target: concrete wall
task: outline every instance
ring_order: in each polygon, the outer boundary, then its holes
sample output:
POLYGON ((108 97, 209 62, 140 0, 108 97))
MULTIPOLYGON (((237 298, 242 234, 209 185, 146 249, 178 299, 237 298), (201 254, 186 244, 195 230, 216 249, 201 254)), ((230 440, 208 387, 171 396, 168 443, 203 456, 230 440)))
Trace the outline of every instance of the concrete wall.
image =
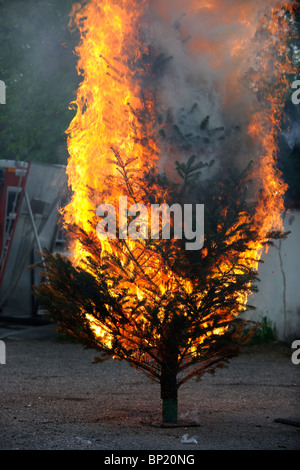
POLYGON ((264 262, 259 268, 259 275, 260 281, 258 284, 259 292, 249 297, 249 303, 256 307, 256 311, 247 314, 247 318, 255 320, 261 320, 264 316, 268 318, 276 328, 278 339, 282 341, 289 342, 295 339, 300 339, 300 242, 300 210, 291 210, 284 215, 284 221, 285 231, 290 230, 291 232, 287 239, 275 242, 275 246, 269 248, 268 254, 264 254, 262 258, 264 262))

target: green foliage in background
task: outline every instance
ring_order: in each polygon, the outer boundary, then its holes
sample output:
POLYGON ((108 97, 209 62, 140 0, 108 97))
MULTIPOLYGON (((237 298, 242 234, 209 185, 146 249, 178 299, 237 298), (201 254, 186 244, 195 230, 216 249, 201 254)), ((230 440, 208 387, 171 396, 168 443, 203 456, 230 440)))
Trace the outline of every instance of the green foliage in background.
POLYGON ((250 344, 254 345, 257 344, 263 344, 275 341, 277 340, 277 335, 276 328, 272 321, 270 320, 265 316, 263 316, 258 328, 254 335, 250 344))
MULTIPOLYGON (((69 104, 73 100, 80 81, 76 68, 77 60, 73 50, 80 38, 77 31, 71 33, 69 29, 69 15, 76 0, 0 0, 0 80, 4 81, 7 87, 6 94, 6 105, 0 105, 0 159, 27 160, 66 164, 68 156, 66 145, 66 131, 76 111, 69 109, 69 104)), ((285 180, 289 184, 288 198, 293 201, 300 201, 300 167, 299 146, 287 157, 279 158, 281 171, 285 180)), ((300 53, 299 37, 290 45, 293 50, 293 60, 299 61, 300 53)), ((300 7, 296 17, 296 27, 300 32, 300 7)), ((291 77, 292 81, 298 77, 291 77)))
POLYGON ((75 113, 68 109, 70 102, 74 99, 79 81, 76 69, 76 57, 73 51, 78 41, 77 33, 71 33, 68 26, 70 13, 74 0, 53 0, 49 1, 23 0, 0 0, 0 79, 6 83, 6 105, 0 106, 0 159, 40 161, 65 164, 67 160, 66 137, 65 132, 75 113))

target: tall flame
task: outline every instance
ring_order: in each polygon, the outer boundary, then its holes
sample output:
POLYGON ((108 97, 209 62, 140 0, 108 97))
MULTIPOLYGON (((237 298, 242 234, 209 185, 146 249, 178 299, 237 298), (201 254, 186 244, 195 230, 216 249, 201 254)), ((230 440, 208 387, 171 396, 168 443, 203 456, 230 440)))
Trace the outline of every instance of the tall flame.
POLYGON ((157 157, 157 143, 152 139, 149 131, 139 125, 138 118, 134 111, 145 107, 151 115, 153 105, 151 100, 141 101, 142 90, 137 75, 144 72, 137 65, 143 53, 143 47, 136 47, 136 40, 147 2, 116 2, 106 0, 102 1, 91 1, 82 10, 77 3, 73 10, 73 20, 80 30, 82 38, 77 50, 78 58, 78 71, 85 77, 78 90, 76 102, 71 103, 77 107, 77 113, 68 130, 69 137, 68 146, 70 157, 67 169, 70 184, 74 193, 71 204, 66 208, 66 220, 82 225, 85 230, 89 230, 88 220, 95 209, 88 197, 88 188, 105 188, 105 177, 116 173, 115 167, 111 162, 113 154, 112 147, 116 148, 127 158, 135 157, 135 166, 141 170, 146 161, 154 161, 157 157), (145 147, 140 143, 143 138, 147 138, 149 150, 145 152, 145 147), (136 67, 130 67, 134 63, 136 67))
MULTIPOLYGON (((292 12, 292 4, 269 0, 265 1, 193 0, 177 0, 171 3, 154 0, 90 0, 85 6, 75 5, 72 12, 72 22, 80 31, 81 39, 76 51, 78 58, 78 71, 83 78, 72 106, 78 110, 67 131, 69 158, 67 170, 72 196, 71 201, 64 210, 64 218, 67 224, 74 223, 93 236, 95 228, 90 222, 100 202, 118 205, 119 190, 112 187, 110 176, 118 177, 118 170, 112 159, 119 154, 136 170, 142 172, 152 165, 168 170, 177 157, 173 145, 166 146, 156 131, 160 111, 167 108, 170 100, 178 94, 178 102, 184 94, 181 88, 172 90, 161 79, 160 75, 154 76, 149 51, 153 50, 162 61, 167 61, 168 46, 172 54, 176 45, 179 58, 184 56, 185 64, 177 65, 175 85, 184 82, 184 87, 207 101, 209 96, 219 114, 228 113, 233 102, 236 107, 241 106, 241 113, 236 108, 234 113, 246 123, 246 133, 237 158, 247 151, 254 161, 252 176, 261 195, 255 212, 254 223, 264 240, 270 231, 282 229, 281 217, 284 210, 283 198, 286 189, 276 165, 278 149, 276 141, 284 100, 288 85, 286 75, 294 71, 286 44, 290 31, 290 18, 286 11, 292 12), (185 8, 185 20, 176 22, 173 15, 185 8), (104 196, 106 201, 95 201, 91 196, 91 189, 104 196), (182 70, 187 63, 190 70, 182 70)), ((145 256, 146 272, 161 292, 180 286, 190 293, 193 288, 189 281, 175 278, 173 273, 163 270, 160 258, 142 252, 139 244, 129 240, 124 246, 124 264, 129 251, 139 258, 145 256)), ((78 240, 72 240, 74 263, 80 264, 86 253, 78 240)), ((241 262, 256 268, 264 247, 258 244, 248 248, 256 252, 256 262, 250 261, 247 252, 241 262)), ((133 287, 141 298, 146 294, 142 283, 133 287)), ((110 240, 102 240, 103 250, 112 251, 110 240)), ((104 331, 90 320, 93 327, 102 336, 104 331)), ((247 301, 246 295, 243 300, 245 306, 247 301)))

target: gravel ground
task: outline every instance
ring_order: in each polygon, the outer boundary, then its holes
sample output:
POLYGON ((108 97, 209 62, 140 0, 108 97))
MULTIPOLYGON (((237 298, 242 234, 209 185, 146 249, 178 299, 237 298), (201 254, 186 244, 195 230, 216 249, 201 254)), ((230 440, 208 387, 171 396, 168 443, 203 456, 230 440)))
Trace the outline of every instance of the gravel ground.
POLYGON ((248 347, 237 357, 231 360, 228 368, 218 370, 215 375, 205 375, 200 382, 192 380, 179 390, 179 414, 181 427, 165 428, 159 426, 161 405, 158 386, 142 373, 130 367, 127 363, 111 360, 96 364, 92 361, 97 354, 92 350, 84 350, 81 345, 60 340, 51 325, 17 329, 0 328, 0 336, 6 345, 6 364, 1 364, 1 410, 0 414, 1 450, 160 450, 186 451, 209 450, 276 450, 281 449, 300 450, 300 365, 294 365, 291 360, 292 350, 286 346, 274 343, 266 345, 248 347), (299 426, 277 423, 278 418, 290 419, 298 422, 299 426), (196 426, 188 428, 187 424, 193 422, 196 426))

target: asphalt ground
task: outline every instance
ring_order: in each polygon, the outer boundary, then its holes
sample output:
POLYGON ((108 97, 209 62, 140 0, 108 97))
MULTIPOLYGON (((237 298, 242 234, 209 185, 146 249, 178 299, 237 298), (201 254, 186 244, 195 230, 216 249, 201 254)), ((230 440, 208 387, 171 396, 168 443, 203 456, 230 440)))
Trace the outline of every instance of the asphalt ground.
POLYGON ((81 345, 61 339, 52 325, 40 326, 23 326, 0 325, 0 339, 4 341, 6 352, 6 364, 0 364, 1 379, 0 450, 101 450, 106 452, 139 450, 196 452, 202 450, 300 450, 300 365, 294 365, 291 359, 292 349, 287 345, 272 343, 248 347, 231 360, 227 368, 218 370, 214 375, 206 374, 199 382, 192 380, 179 389, 179 425, 168 428, 161 426, 161 403, 158 384, 154 383, 140 371, 132 368, 126 362, 110 359, 101 363, 94 363, 96 351, 83 349, 81 345))

